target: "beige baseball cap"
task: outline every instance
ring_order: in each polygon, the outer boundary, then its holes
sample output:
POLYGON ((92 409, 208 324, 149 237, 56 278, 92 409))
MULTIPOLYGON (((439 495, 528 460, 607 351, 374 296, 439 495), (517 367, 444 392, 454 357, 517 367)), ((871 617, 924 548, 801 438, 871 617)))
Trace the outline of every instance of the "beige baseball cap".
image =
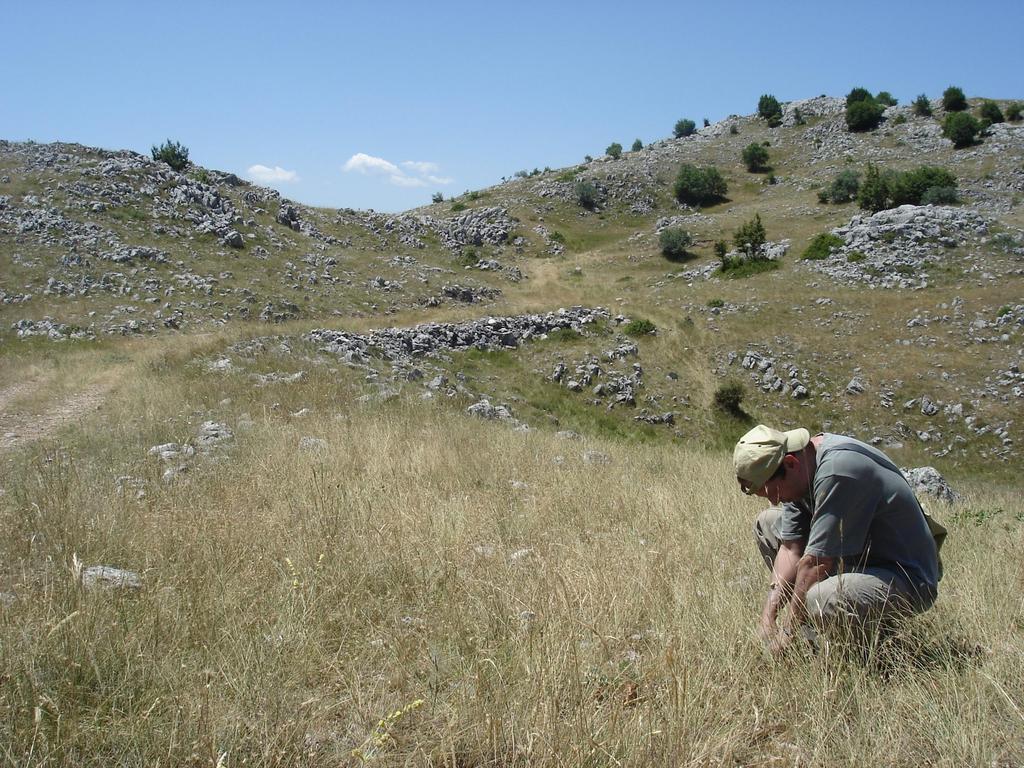
POLYGON ((776 471, 787 453, 802 450, 810 441, 810 432, 802 428, 782 432, 764 425, 758 425, 740 438, 734 450, 733 460, 737 478, 744 492, 748 494, 753 494, 760 490, 776 471))

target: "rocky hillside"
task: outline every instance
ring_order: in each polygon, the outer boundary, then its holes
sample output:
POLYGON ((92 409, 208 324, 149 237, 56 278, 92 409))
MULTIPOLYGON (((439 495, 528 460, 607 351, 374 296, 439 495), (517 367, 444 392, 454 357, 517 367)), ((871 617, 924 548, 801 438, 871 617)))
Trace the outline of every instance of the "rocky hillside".
POLYGON ((0 346, 17 354, 51 342, 109 346, 123 337, 189 334, 232 325, 246 339, 207 361, 210 376, 241 369, 249 376, 294 376, 302 366, 281 359, 300 349, 308 365, 350 365, 365 373, 370 394, 411 392, 431 397, 443 394, 475 412, 535 427, 608 431, 634 439, 693 439, 719 445, 744 423, 712 407, 723 385, 740 384, 741 409, 756 418, 850 432, 905 455, 906 463, 945 463, 945 470, 1005 472, 1019 457, 1019 410, 1024 400, 1024 123, 996 123, 975 145, 958 150, 942 135, 940 102, 926 118, 903 106, 888 107, 880 128, 860 134, 846 130, 843 99, 820 97, 787 104, 776 128, 755 116, 737 116, 614 158, 604 156, 567 169, 521 174, 497 186, 397 215, 307 207, 226 173, 192 166, 181 172, 133 152, 0 141, 0 346), (852 202, 824 203, 821 194, 843 170, 866 175, 869 164, 896 172, 934 165, 955 175, 958 202, 951 205, 907 205, 870 212, 852 202), (680 204, 672 186, 682 163, 717 167, 729 186, 724 197, 700 208, 680 204), (753 256, 765 269, 724 271, 715 243, 725 241, 726 259, 743 260, 732 235, 757 215, 768 240, 753 256), (659 236, 680 227, 693 241, 681 257, 662 256, 659 236), (768 149, 768 168, 748 172, 740 153, 753 142, 768 149), (817 235, 832 235, 816 260, 800 258, 817 235), (269 327, 288 320, 284 334, 269 327), (576 306, 568 315, 545 314, 576 306))

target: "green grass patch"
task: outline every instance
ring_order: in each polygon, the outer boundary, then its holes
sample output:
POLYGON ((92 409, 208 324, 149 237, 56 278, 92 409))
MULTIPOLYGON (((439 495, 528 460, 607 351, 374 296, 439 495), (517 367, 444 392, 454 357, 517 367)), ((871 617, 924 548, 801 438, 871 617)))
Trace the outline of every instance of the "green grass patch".
POLYGON ((841 247, 844 243, 844 240, 838 236, 831 233, 820 233, 813 238, 810 243, 804 251, 801 258, 805 260, 821 260, 825 259, 829 256, 832 249, 841 247))
POLYGON ((780 268, 780 263, 776 260, 760 259, 752 260, 736 260, 725 263, 714 273, 732 279, 738 279, 750 277, 758 274, 775 271, 780 268))
POLYGON ((637 318, 632 320, 623 327, 624 334, 637 338, 649 335, 656 333, 657 328, 655 324, 649 320, 641 318, 637 318))

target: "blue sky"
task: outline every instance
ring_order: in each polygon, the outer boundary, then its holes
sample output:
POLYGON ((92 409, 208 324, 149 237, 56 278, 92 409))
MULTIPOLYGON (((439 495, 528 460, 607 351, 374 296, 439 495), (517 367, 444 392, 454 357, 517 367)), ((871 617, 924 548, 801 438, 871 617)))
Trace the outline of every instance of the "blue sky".
POLYGON ((711 119, 754 112, 759 95, 771 92, 783 101, 825 94, 842 96, 853 86, 889 91, 904 103, 922 92, 936 98, 948 84, 959 84, 969 96, 1024 99, 1024 4, 1017 0, 886 2, 652 2, 634 7, 622 3, 462 2, 146 2, 18 2, 11 0, 2 12, 0 139, 62 141, 143 152, 168 137, 184 143, 196 163, 265 182, 304 204, 397 211, 427 203, 436 190, 447 196, 495 184, 520 169, 569 166, 617 141, 625 145, 667 137, 678 118, 711 119))

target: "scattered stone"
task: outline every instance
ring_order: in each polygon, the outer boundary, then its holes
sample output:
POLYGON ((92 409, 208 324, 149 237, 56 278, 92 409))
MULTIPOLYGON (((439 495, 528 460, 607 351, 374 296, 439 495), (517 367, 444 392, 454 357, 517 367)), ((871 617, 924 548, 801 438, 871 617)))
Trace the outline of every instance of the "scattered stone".
POLYGON ((142 588, 142 579, 137 573, 103 565, 85 567, 81 572, 81 585, 87 589, 101 588, 106 589, 129 589, 136 590, 142 588))

